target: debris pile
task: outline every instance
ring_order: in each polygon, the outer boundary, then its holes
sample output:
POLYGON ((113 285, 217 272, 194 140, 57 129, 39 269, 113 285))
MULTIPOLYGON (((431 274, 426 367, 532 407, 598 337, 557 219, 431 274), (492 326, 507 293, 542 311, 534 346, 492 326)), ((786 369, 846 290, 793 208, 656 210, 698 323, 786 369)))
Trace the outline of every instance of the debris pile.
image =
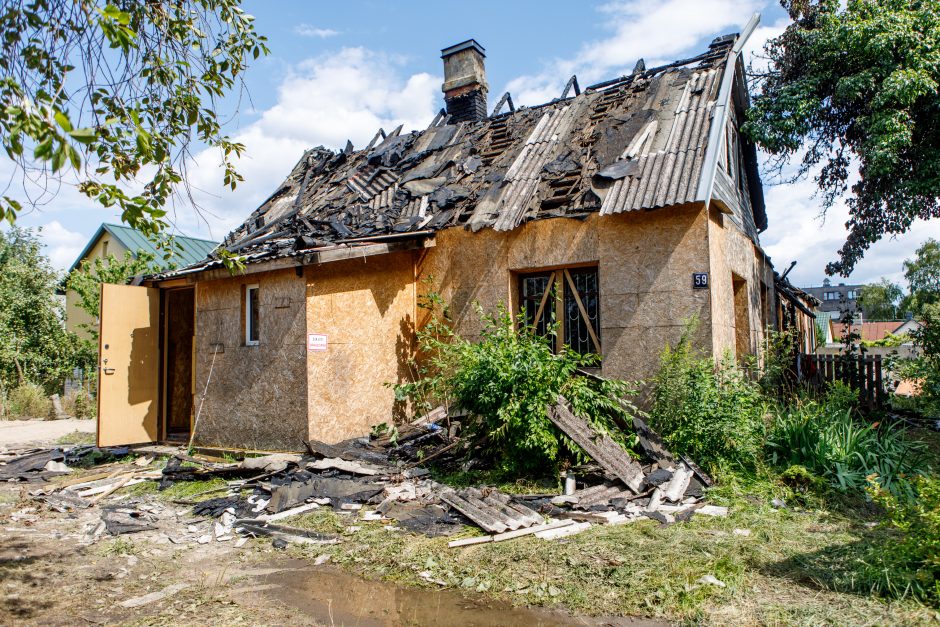
POLYGON ((666 525, 688 520, 694 515, 725 516, 728 509, 704 503, 703 490, 713 482, 691 459, 673 457, 657 434, 638 417, 633 422, 645 460, 639 462, 605 433, 598 433, 588 421, 574 414, 563 397, 546 411, 551 421, 597 462, 571 493, 512 495, 487 486, 456 489, 431 479, 421 464, 434 457, 440 460, 456 455, 458 426, 442 408, 390 432, 331 444, 309 440, 307 454, 274 454, 231 462, 164 448, 169 455, 163 469, 150 469, 156 455, 147 453, 129 462, 126 448, 108 449, 84 447, 31 450, 0 460, 0 479, 45 484, 29 493, 53 510, 65 513, 92 508, 100 503, 100 520, 88 531, 90 542, 102 534, 120 535, 161 529, 161 522, 174 517, 187 531, 168 536, 171 542, 225 542, 250 536, 269 536, 277 547, 288 543, 319 544, 340 542, 340 537, 282 525, 278 521, 328 506, 347 520, 346 531, 355 532, 363 521, 381 522, 388 531, 406 530, 430 536, 452 536, 472 524, 490 534, 453 540, 451 547, 503 541, 528 535, 552 540, 580 533, 594 524, 619 525, 647 517, 666 525), (137 483, 156 481, 161 491, 177 483, 224 479, 224 485, 173 502, 190 508, 179 511, 114 492, 137 483), (67 462, 86 465, 104 462, 95 473, 50 484, 47 480, 72 471, 67 462))

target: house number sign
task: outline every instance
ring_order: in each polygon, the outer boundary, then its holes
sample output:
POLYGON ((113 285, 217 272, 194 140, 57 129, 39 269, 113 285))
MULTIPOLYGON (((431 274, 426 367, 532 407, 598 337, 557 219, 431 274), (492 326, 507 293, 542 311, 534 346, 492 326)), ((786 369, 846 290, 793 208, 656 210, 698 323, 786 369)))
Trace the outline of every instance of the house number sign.
POLYGON ((328 344, 326 335, 316 334, 308 334, 307 341, 307 347, 308 351, 326 351, 328 344))
POLYGON ((693 283, 693 289, 708 289, 709 285, 709 280, 708 273, 707 272, 703 273, 692 273, 693 283))

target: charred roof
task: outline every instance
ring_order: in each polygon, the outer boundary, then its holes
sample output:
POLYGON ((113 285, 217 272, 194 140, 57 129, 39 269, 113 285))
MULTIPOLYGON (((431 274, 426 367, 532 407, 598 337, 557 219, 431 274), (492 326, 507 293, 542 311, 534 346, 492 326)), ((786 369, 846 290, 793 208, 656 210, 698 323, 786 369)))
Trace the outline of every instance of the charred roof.
POLYGON ((451 123, 443 109, 426 130, 404 133, 401 126, 389 133, 380 130, 370 144, 357 152, 350 143, 339 153, 321 146, 307 151, 272 195, 223 240, 222 247, 253 262, 268 258, 301 255, 307 251, 387 237, 404 238, 455 226, 509 230, 526 221, 552 217, 584 217, 594 212, 603 215, 678 205, 696 200, 711 123, 724 72, 737 36, 718 37, 702 55, 647 70, 640 61, 632 74, 594 85, 575 95, 533 107, 521 107, 474 122, 451 123))

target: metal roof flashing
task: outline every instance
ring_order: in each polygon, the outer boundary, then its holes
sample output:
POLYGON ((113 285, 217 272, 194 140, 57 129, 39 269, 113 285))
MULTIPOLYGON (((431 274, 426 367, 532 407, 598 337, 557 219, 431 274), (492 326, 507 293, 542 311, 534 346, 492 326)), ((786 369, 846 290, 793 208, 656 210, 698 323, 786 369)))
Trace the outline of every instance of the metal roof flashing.
MULTIPOLYGON (((754 13, 736 38, 735 43, 726 61, 721 85, 715 105, 705 156, 698 187, 697 196, 700 201, 704 202, 707 208, 711 203, 717 169, 723 130, 728 117, 728 109, 731 104, 732 92, 736 74, 736 68, 742 49, 760 22, 760 13, 754 13)), ((724 38, 718 38, 712 43, 714 45, 724 38)))
POLYGON ((474 39, 472 38, 465 41, 448 47, 441 50, 441 57, 442 59, 467 49, 474 49, 485 58, 485 49, 474 39))

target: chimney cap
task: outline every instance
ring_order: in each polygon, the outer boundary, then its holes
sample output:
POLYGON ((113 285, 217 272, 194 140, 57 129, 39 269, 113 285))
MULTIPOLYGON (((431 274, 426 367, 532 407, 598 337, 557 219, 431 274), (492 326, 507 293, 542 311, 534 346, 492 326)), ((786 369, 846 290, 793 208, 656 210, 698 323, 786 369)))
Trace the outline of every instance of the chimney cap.
POLYGON ((465 41, 448 47, 441 50, 441 58, 445 58, 454 54, 471 48, 476 50, 481 56, 485 57, 485 50, 476 40, 471 38, 465 41))

